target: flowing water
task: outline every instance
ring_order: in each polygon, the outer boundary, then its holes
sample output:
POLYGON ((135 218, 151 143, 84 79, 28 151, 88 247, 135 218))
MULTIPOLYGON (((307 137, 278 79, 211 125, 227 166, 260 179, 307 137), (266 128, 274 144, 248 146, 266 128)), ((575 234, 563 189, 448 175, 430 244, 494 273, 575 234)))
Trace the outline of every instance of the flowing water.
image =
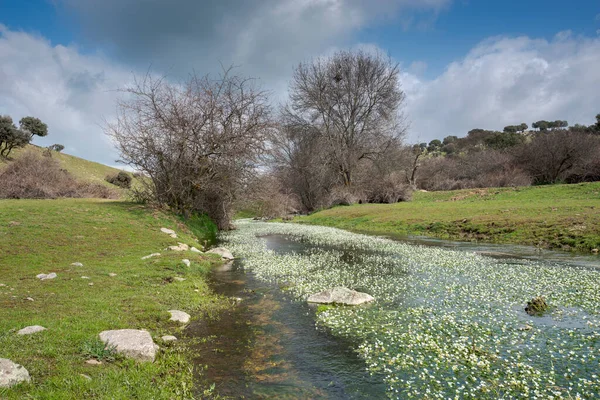
MULTIPOLYGON (((213 291, 233 299, 236 305, 218 319, 196 322, 187 329, 188 336, 199 338, 197 365, 208 365, 199 378, 215 383, 215 392, 232 398, 333 399, 379 399, 404 395, 394 395, 394 384, 400 380, 415 381, 399 367, 395 376, 385 364, 397 363, 396 357, 379 355, 377 345, 373 347, 369 340, 382 343, 404 332, 387 330, 379 336, 369 333, 362 336, 340 330, 337 322, 325 312, 320 322, 317 308, 297 299, 302 282, 292 275, 258 272, 256 268, 248 268, 251 258, 241 259, 213 271, 211 279, 213 291), (383 360, 384 367, 374 366, 378 360, 375 353, 383 360)), ((596 272, 600 267, 599 257, 542 251, 523 246, 477 244, 424 238, 402 238, 403 242, 414 245, 414 252, 439 256, 435 249, 451 249, 470 254, 479 253, 490 257, 473 256, 476 261, 493 257, 502 268, 519 270, 542 265, 546 268, 563 268, 596 272)), ((298 237, 286 234, 290 226, 278 230, 265 228, 259 239, 267 256, 279 258, 283 269, 288 261, 332 256, 346 266, 362 270, 372 268, 373 260, 383 257, 389 265, 391 261, 405 262, 407 258, 377 247, 354 246, 352 242, 308 240, 310 232, 298 237)), ((423 295, 401 296, 400 283, 414 279, 419 282, 432 278, 419 271, 404 267, 386 270, 398 290, 378 286, 367 280, 363 287, 356 283, 353 287, 384 298, 380 293, 394 293, 376 306, 358 309, 356 314, 341 316, 347 319, 358 316, 380 321, 392 310, 420 309, 422 305, 447 304, 448 298, 423 295)), ((501 322, 503 330, 512 323, 530 324, 546 336, 546 344, 556 328, 568 332, 588 329, 589 313, 577 305, 562 308, 559 314, 546 315, 533 320, 514 304, 508 307, 508 312, 517 315, 501 322)), ((600 344, 596 341, 579 343, 574 347, 591 346, 583 356, 590 365, 574 369, 586 374, 587 368, 597 369, 600 344)), ((473 277, 459 271, 456 275, 456 288, 473 284, 473 277)), ((501 344, 489 343, 482 339, 480 345, 496 346, 496 355, 509 359, 513 356, 501 344)), ((531 349, 526 342, 515 342, 516 334, 509 339, 527 357, 531 357, 531 349)), ((448 280, 429 284, 423 293, 448 285, 448 280)), ((461 310, 450 302, 445 315, 461 314, 461 310)), ((462 340, 464 335, 443 339, 449 341, 462 340)), ((548 345, 548 352, 560 351, 548 345)), ((477 337, 471 339, 475 350, 477 337)), ((446 374, 443 367, 437 375, 446 374)), ((381 269, 373 270, 373 274, 381 273, 381 269)), ((357 323, 357 330, 366 329, 357 323)), ((439 392, 449 394, 446 388, 439 392)), ((432 376, 423 380, 436 380, 432 376)))

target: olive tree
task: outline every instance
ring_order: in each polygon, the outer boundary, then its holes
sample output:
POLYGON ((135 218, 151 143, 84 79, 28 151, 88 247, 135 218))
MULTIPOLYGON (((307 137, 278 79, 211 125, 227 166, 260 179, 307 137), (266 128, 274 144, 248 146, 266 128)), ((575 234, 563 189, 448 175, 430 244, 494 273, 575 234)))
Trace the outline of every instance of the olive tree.
POLYGON ((149 76, 136 80, 132 86, 124 90, 126 97, 119 103, 117 120, 107 124, 107 132, 114 140, 120 152, 122 161, 148 176, 150 184, 148 188, 159 203, 167 205, 182 215, 188 216, 197 213, 204 213, 210 216, 222 230, 228 228, 231 215, 231 207, 247 175, 252 172, 259 155, 264 151, 264 138, 271 126, 267 94, 255 86, 253 80, 234 75, 230 67, 217 77, 192 75, 182 85, 149 76))
POLYGON ((4 157, 8 157, 13 149, 26 146, 29 143, 30 139, 27 133, 15 126, 11 117, 9 116, 0 116, 0 156, 4 157))

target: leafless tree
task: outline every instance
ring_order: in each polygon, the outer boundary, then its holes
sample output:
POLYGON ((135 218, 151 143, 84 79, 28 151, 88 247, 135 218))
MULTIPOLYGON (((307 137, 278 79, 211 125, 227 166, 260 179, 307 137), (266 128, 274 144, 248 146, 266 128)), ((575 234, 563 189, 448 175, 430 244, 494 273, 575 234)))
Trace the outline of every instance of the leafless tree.
POLYGON ((317 59, 310 63, 301 64, 295 69, 290 88, 290 102, 284 114, 287 125, 307 126, 306 131, 317 131, 322 146, 344 186, 351 186, 353 179, 353 175, 362 160, 372 158, 387 151, 390 145, 405 134, 404 120, 400 111, 405 97, 399 82, 399 66, 378 53, 374 55, 361 51, 341 51, 328 58, 317 59))
POLYGON ((141 79, 136 79, 132 86, 124 90, 125 96, 118 106, 118 116, 115 122, 107 123, 107 132, 115 141, 121 155, 122 161, 151 178, 146 181, 156 200, 171 207, 177 212, 187 216, 193 213, 207 213, 222 230, 228 228, 231 214, 231 206, 239 191, 246 176, 252 172, 258 157, 264 150, 265 137, 271 126, 267 94, 256 87, 253 80, 233 75, 230 67, 217 77, 191 75, 184 83, 178 84, 147 75, 141 79))

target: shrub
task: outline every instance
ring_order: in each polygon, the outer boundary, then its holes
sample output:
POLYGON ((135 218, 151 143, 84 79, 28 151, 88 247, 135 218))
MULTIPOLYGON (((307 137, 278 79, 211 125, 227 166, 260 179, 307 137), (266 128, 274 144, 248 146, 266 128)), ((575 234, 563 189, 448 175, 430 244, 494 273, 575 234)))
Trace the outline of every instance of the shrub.
POLYGON ((33 150, 24 153, 0 172, 0 198, 25 199, 41 199, 65 197, 73 197, 118 198, 118 194, 103 185, 88 183, 79 183, 66 171, 61 168, 58 162, 50 158, 41 156, 33 150))
POLYGON ((127 173, 123 171, 121 171, 115 175, 110 176, 110 175, 105 178, 106 181, 110 183, 119 187, 129 189, 131 186, 132 177, 127 173))

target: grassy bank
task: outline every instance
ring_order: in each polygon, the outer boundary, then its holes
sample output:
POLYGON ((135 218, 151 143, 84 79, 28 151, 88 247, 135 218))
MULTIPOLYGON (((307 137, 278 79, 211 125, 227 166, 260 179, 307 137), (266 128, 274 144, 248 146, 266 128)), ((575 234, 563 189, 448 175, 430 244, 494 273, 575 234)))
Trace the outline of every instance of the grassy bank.
MULTIPOLYGON (((181 325, 170 321, 167 310, 176 309, 188 312, 192 317, 213 315, 228 305, 226 301, 211 294, 205 279, 212 264, 221 262, 216 258, 191 252, 182 253, 163 251, 167 246, 182 242, 198 246, 196 236, 177 218, 130 203, 98 200, 65 199, 61 200, 0 200, 0 335, 0 358, 8 358, 28 369, 33 381, 10 389, 0 389, 0 399, 40 399, 93 398, 130 399, 192 398, 192 364, 185 340, 169 344, 160 342, 162 334, 180 336, 181 325), (138 363, 120 358, 97 366, 86 364, 85 348, 94 342, 100 331, 121 328, 147 329, 161 348, 154 363, 138 363), (49 329, 29 336, 17 336, 16 331, 28 325, 41 325, 49 329), (36 274, 57 272, 58 278, 40 282, 36 274), (179 238, 173 239, 160 231, 161 226, 177 230, 179 238), (160 251, 163 256, 142 260, 143 256, 160 251), (185 257, 193 262, 189 268, 180 261, 185 257), (173 277, 183 277, 186 281, 175 281, 173 277), (77 262, 82 263, 80 267, 70 265, 77 262)), ((196 225, 194 231, 202 233, 201 226, 196 225)))
POLYGON ((492 189, 478 189, 438 192, 415 192, 413 201, 388 205, 372 204, 335 207, 304 217, 295 218, 295 222, 329 226, 375 234, 432 236, 447 239, 523 244, 548 248, 589 252, 600 247, 600 183, 492 189))

